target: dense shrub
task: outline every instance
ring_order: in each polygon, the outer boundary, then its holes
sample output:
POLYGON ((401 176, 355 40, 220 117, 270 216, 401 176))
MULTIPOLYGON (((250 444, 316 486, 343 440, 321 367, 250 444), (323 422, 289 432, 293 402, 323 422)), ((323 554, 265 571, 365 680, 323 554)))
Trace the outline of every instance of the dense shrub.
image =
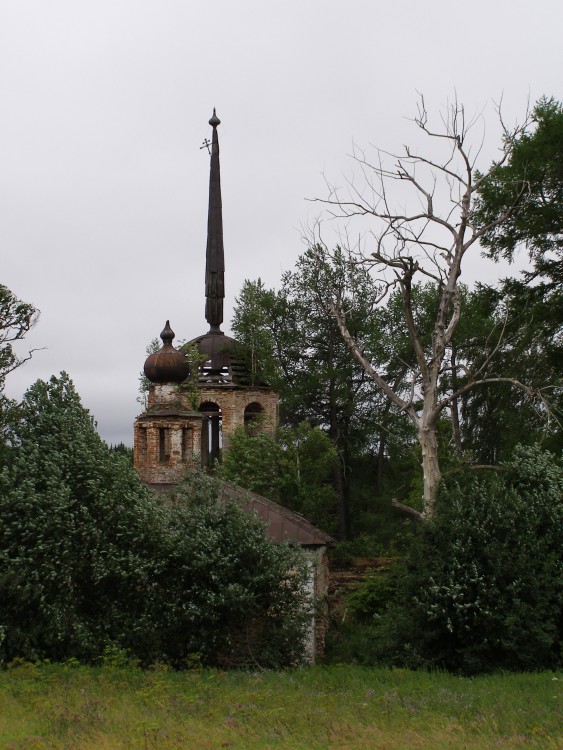
POLYGON ((305 632, 311 616, 303 582, 307 572, 301 552, 282 544, 273 544, 266 539, 262 523, 253 515, 248 515, 237 504, 217 502, 219 482, 197 471, 189 473, 173 499, 167 518, 165 565, 160 575, 161 589, 162 644, 168 656, 177 659, 196 652, 206 664, 282 666, 296 663, 302 658, 305 632))
POLYGON ((195 474, 169 507, 157 501, 140 482, 128 459, 108 449, 96 433, 90 414, 84 409, 70 379, 64 374, 47 382, 38 381, 24 397, 9 461, 0 476, 0 659, 96 659, 108 647, 128 650, 144 662, 163 660, 178 663, 193 653, 210 664, 224 657, 249 622, 266 635, 254 644, 253 659, 269 664, 292 664, 302 653, 304 620, 299 559, 289 548, 267 542, 259 522, 235 506, 217 503, 217 487, 195 474))
POLYGON ((381 618, 374 647, 379 657, 396 664, 439 667, 470 674, 498 669, 531 670, 557 667, 561 662, 560 639, 562 578, 561 551, 563 511, 563 471, 553 455, 534 448, 518 448, 506 473, 479 477, 470 473, 442 483, 435 519, 422 528, 403 573, 397 582, 397 596, 381 618))

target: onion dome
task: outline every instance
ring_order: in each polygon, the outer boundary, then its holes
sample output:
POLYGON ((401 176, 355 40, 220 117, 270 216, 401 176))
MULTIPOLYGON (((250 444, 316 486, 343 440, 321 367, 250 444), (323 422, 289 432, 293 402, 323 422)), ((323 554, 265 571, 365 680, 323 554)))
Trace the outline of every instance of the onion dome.
POLYGON ((180 383, 184 381, 190 373, 189 363, 184 354, 173 347, 172 342, 175 336, 167 319, 165 327, 160 336, 163 342, 162 348, 158 351, 150 355, 146 360, 144 366, 144 372, 147 378, 153 383, 180 383))

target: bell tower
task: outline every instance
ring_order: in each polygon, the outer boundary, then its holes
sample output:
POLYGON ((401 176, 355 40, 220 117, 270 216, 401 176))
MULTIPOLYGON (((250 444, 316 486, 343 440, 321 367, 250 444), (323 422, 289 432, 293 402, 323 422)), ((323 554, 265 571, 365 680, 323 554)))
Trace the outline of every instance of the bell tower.
POLYGON ((202 465, 209 465, 220 458, 222 450, 228 449, 230 437, 238 427, 251 427, 255 430, 274 432, 278 422, 278 393, 263 380, 249 372, 241 353, 240 345, 233 339, 225 335, 221 329, 223 321, 223 304, 225 293, 225 271, 218 129, 220 122, 215 110, 209 122, 212 128, 210 164, 209 198, 205 282, 205 317, 209 326, 208 332, 188 342, 197 347, 201 360, 197 381, 199 396, 199 411, 208 418, 202 425, 202 465))
POLYGON ((206 468, 221 460, 222 451, 228 449, 230 439, 237 427, 245 427, 254 431, 274 432, 278 422, 278 393, 255 373, 250 373, 242 356, 240 345, 221 330, 225 289, 225 271, 219 153, 218 127, 221 122, 214 111, 209 123, 212 127, 205 281, 205 317, 210 330, 188 342, 197 348, 200 363, 196 372, 191 373, 185 351, 175 349, 172 343, 175 336, 167 320, 161 335, 162 348, 147 358, 143 369, 150 383, 147 409, 136 418, 134 430, 134 464, 142 480, 156 489, 167 490, 181 479, 187 468, 200 461, 206 468))

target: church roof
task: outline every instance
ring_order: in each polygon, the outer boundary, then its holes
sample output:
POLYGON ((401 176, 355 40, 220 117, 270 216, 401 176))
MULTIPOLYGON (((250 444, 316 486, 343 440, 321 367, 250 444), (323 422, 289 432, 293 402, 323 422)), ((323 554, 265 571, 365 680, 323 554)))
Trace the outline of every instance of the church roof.
POLYGON ((228 385, 250 387, 263 387, 270 388, 269 384, 257 373, 252 374, 243 355, 242 348, 236 340, 220 332, 209 332, 191 340, 187 345, 195 345, 202 356, 202 363, 199 368, 198 384, 202 386, 219 385, 223 386, 228 385))
POLYGON ((232 501, 248 512, 255 511, 260 519, 266 524, 266 533, 269 538, 276 542, 286 541, 291 544, 299 544, 303 546, 323 546, 335 541, 328 534, 314 526, 302 516, 262 496, 226 482, 221 482, 220 499, 232 501))
POLYGON ((206 266, 205 285, 206 307, 205 311, 206 319, 210 326, 210 331, 219 331, 223 318, 223 302, 225 294, 224 277, 225 272, 222 217, 222 205, 220 176, 219 145, 217 128, 220 123, 214 108, 209 124, 213 127, 211 150, 208 221, 208 232, 206 254, 206 266))
MULTIPOLYGON (((279 504, 256 493, 244 489, 227 482, 218 480, 219 492, 219 500, 226 502, 230 501, 235 503, 247 512, 255 511, 259 518, 265 525, 266 536, 272 541, 278 543, 285 542, 306 547, 319 547, 329 545, 334 541, 331 536, 316 527, 299 514, 284 507, 279 504)), ((150 488, 158 494, 174 493, 175 485, 149 484, 150 488)))
POLYGON ((171 328, 168 319, 160 336, 163 342, 163 346, 158 351, 151 354, 147 358, 144 365, 144 374, 151 383, 181 383, 189 376, 190 372, 189 364, 184 353, 174 348, 172 344, 175 335, 171 328))

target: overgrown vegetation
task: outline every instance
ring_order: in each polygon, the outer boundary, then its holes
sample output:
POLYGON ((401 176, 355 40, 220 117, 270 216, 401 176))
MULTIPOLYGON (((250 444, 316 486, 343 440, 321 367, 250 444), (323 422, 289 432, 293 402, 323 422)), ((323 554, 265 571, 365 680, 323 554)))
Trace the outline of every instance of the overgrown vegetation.
POLYGON ((31 358, 33 351, 29 351, 26 356, 18 356, 14 349, 14 344, 24 339, 26 335, 35 325, 39 316, 39 312, 32 304, 21 301, 10 289, 0 283, 0 470, 7 453, 10 428, 17 409, 17 403, 5 395, 4 389, 7 376, 31 358))
POLYGON ((336 451, 326 433, 317 428, 312 428, 305 422, 295 428, 280 428, 275 436, 259 432, 253 434, 242 428, 236 430, 230 441, 229 450, 225 454, 218 474, 225 479, 277 502, 303 515, 310 521, 329 533, 333 533, 337 528, 336 497, 332 483, 333 472, 337 457, 336 451))
POLYGON ((193 472, 166 505, 141 484, 127 457, 108 449, 96 433, 91 416, 82 406, 70 378, 64 374, 47 382, 39 381, 27 391, 20 407, 8 463, 0 475, 0 624, 1 628, 0 659, 4 663, 15 658, 94 661, 106 648, 125 649, 145 663, 160 661, 179 665, 194 658, 206 664, 224 663, 227 659, 267 666, 292 665, 301 658, 307 615, 302 584, 304 572, 298 553, 283 545, 274 545, 266 539, 260 522, 233 504, 218 503, 216 483, 208 477, 193 472))
MULTIPOLYGON (((314 244, 282 278, 279 290, 265 288, 260 280, 244 282, 232 323, 254 382, 265 378, 280 389, 281 428, 275 439, 250 427, 235 434, 219 472, 223 477, 284 504, 344 541, 331 554, 336 561, 381 557, 379 569, 342 602, 342 611, 334 613, 328 659, 364 664, 449 670, 470 675, 493 670, 537 670, 561 665, 561 573, 562 469, 556 457, 562 446, 561 154, 563 147, 563 112, 559 102, 542 98, 525 127, 505 136, 505 160, 483 177, 466 158, 461 107, 450 108, 450 130, 440 136, 462 160, 460 177, 453 174, 450 160, 437 163, 406 153, 396 174, 360 159, 363 168, 385 181, 396 177, 422 192, 411 164, 438 171, 464 188, 450 194, 461 221, 442 220, 424 190, 426 216, 390 216, 385 193, 357 194, 352 205, 333 195, 328 202, 347 214, 366 213, 386 223, 372 255, 314 244), (468 288, 458 282, 461 258, 478 237, 490 257, 512 259, 524 247, 531 265, 520 277, 468 288), (442 245, 424 234, 432 222, 447 229, 442 245), (378 263, 388 274, 372 275, 378 263)), ((297 552, 267 543, 259 523, 234 505, 217 503, 216 485, 210 477, 192 472, 174 496, 158 503, 138 481, 125 445, 107 449, 67 375, 34 384, 19 405, 4 396, 5 376, 25 362, 11 347, 35 325, 37 311, 0 284, 0 659, 96 661, 102 653, 129 654, 144 663, 287 667, 299 661, 309 614, 303 600, 303 566, 297 552)), ((186 392, 197 407, 197 382, 192 378, 186 392)), ((195 374, 198 364, 196 349, 184 346, 195 374)), ((429 136, 426 113, 423 107, 417 124, 429 136)), ((141 380, 141 401, 149 383, 141 380)))
POLYGON ((563 468, 554 455, 536 449, 518 448, 506 472, 477 477, 474 473, 458 474, 442 482, 436 519, 420 528, 404 563, 389 570, 375 573, 347 599, 348 621, 333 633, 333 658, 339 655, 362 663, 441 669, 470 674, 499 670, 531 670, 560 667, 563 586, 561 552, 563 537, 563 468))
POLYGON ((304 419, 326 431, 338 454, 338 469, 333 478, 338 500, 340 540, 366 532, 383 505, 399 501, 415 515, 431 516, 441 473, 463 464, 494 464, 508 460, 518 442, 539 442, 556 452, 561 448, 562 389, 561 220, 563 121, 560 103, 543 98, 521 129, 505 131, 500 160, 484 174, 478 173, 468 136, 471 127, 457 102, 445 111, 438 132, 432 132, 423 99, 416 122, 423 134, 446 149, 446 155, 418 154, 412 148, 386 167, 383 151, 370 163, 368 155, 356 150, 357 176, 347 195, 334 188, 326 202, 331 218, 348 217, 346 236, 357 215, 366 243, 332 250, 315 241, 292 270, 285 273, 278 289, 266 289, 260 280, 244 283, 232 325, 254 365, 280 386, 282 424, 304 419), (492 258, 513 258, 524 248, 532 266, 519 278, 505 280, 496 287, 479 284, 470 289, 459 282, 465 255, 478 252, 480 241, 492 258), (393 213, 394 184, 411 191, 420 199, 393 213), (442 193, 436 186, 441 179, 449 185, 442 193))

